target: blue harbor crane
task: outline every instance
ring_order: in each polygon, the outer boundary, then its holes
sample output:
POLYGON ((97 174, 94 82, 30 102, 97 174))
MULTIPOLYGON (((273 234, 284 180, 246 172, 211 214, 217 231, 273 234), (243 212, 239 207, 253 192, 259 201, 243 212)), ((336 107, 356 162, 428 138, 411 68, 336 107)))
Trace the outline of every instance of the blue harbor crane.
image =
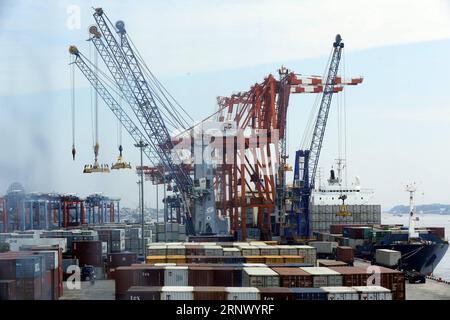
POLYGON ((309 149, 296 151, 295 159, 293 184, 292 193, 292 205, 285 230, 285 236, 289 238, 296 237, 301 237, 306 238, 310 237, 310 204, 312 191, 314 190, 316 173, 317 169, 325 131, 333 94, 342 51, 344 44, 340 35, 338 33, 333 44, 333 49, 319 108, 315 123, 311 141, 309 149))

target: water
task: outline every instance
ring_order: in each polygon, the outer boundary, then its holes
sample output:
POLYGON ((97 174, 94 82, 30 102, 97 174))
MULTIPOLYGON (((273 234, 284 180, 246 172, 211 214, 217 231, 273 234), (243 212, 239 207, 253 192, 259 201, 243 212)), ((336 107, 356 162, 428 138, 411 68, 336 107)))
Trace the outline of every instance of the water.
MULTIPOLYGON (((450 235, 450 215, 424 214, 417 214, 420 220, 416 222, 416 227, 445 227, 446 238, 449 239, 450 235)), ((433 274, 437 277, 450 281, 450 248, 435 269, 433 274)), ((409 222, 409 218, 408 215, 398 216, 394 216, 388 213, 382 213, 382 224, 403 224, 407 226, 409 222)))

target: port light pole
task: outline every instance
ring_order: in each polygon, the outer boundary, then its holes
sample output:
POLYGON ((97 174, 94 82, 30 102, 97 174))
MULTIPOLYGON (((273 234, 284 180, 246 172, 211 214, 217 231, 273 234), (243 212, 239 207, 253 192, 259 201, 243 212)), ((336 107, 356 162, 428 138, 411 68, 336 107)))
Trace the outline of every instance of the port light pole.
POLYGON ((140 148, 140 161, 141 165, 140 178, 140 191, 141 195, 140 200, 141 217, 142 229, 142 255, 145 262, 145 254, 146 250, 145 246, 144 225, 145 225, 144 212, 144 180, 143 159, 143 149, 148 146, 148 144, 143 142, 142 140, 134 146, 140 148))

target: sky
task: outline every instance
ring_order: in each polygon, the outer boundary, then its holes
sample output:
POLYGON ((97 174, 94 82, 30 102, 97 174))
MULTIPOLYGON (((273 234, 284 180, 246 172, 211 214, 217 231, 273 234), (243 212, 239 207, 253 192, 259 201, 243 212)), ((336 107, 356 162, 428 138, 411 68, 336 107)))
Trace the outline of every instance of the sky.
MULTIPOLYGON (((150 68, 196 121, 216 111, 216 97, 247 89, 270 73, 275 74, 281 64, 300 74, 322 74, 336 33, 341 33, 345 46, 345 76, 364 76, 364 84, 346 89, 348 177, 359 176, 363 187, 375 189, 375 202, 386 208, 409 201, 403 186, 412 181, 419 183, 420 203, 449 203, 448 183, 450 176, 448 168, 450 128, 450 91, 448 85, 450 46, 450 0, 414 1, 361 1, 353 0, 331 1, 284 0, 278 1, 200 1, 48 1, 2 0, 0 4, 0 123, 2 130, 0 137, 0 194, 5 192, 10 183, 18 181, 29 191, 75 193, 84 196, 95 191, 121 198, 124 206, 137 206, 137 176, 134 170, 116 172, 106 175, 82 175, 83 165, 93 161, 91 113, 89 85, 80 73, 76 73, 76 132, 77 160, 72 162, 71 152, 72 138, 68 46, 74 44, 87 55, 89 51, 87 28, 93 24, 92 7, 102 7, 112 21, 124 20, 129 33, 150 68)), ((288 113, 288 148, 291 155, 287 162, 293 163, 294 153, 299 147, 315 96, 299 95, 292 98, 288 113)), ((112 164, 117 158, 117 122, 106 106, 100 103, 100 162, 112 164)), ((333 103, 319 164, 327 172, 337 157, 337 111, 333 103)), ((139 154, 124 130, 123 134, 124 158, 134 164, 138 163, 139 154)), ((146 183, 146 204, 155 207, 155 188, 146 183)))

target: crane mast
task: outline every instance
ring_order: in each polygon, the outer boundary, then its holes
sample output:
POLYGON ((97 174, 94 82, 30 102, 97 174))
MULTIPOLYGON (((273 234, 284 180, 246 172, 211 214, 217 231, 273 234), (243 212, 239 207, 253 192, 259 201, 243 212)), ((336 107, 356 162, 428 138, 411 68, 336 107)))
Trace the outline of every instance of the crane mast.
POLYGON ((310 204, 311 194, 315 184, 315 177, 317 169, 325 131, 333 94, 342 51, 344 44, 340 35, 338 33, 333 44, 333 51, 319 108, 315 123, 310 146, 308 150, 297 150, 294 171, 293 197, 291 214, 289 220, 288 236, 296 235, 306 237, 310 237, 310 223, 309 219, 310 213, 310 204))

